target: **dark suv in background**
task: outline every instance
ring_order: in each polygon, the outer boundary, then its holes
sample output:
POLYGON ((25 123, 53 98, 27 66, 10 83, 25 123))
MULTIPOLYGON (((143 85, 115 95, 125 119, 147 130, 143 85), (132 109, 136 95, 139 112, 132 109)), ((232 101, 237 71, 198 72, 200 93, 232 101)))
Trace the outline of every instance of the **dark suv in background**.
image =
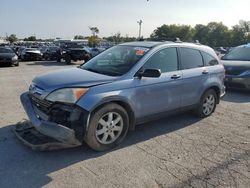
POLYGON ((13 66, 11 65, 18 66, 19 66, 18 56, 16 54, 11 48, 7 47, 1 47, 0 45, 0 65, 6 65, 13 66))
POLYGON ((242 45, 237 47, 232 50, 227 54, 220 59, 222 59, 221 63, 225 66, 226 74, 225 83, 226 87, 234 89, 250 90, 250 44, 245 44, 247 45, 242 45))
POLYGON ((69 44, 65 44, 62 48, 61 46, 61 57, 57 59, 59 60, 57 61, 61 61, 61 59, 65 60, 66 63, 69 64, 72 62, 70 61, 75 61, 84 60, 84 62, 86 62, 91 59, 91 54, 88 50, 88 49, 83 47, 83 46, 75 44, 76 43, 67 43, 69 44))

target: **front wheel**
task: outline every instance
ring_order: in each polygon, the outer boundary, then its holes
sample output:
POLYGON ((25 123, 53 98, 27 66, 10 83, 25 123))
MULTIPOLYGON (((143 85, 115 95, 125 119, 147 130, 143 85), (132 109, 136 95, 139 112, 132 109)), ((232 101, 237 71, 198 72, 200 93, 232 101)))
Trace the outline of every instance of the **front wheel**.
POLYGON ((216 93, 213 89, 209 89, 211 90, 206 91, 203 95, 201 99, 197 109, 196 108, 196 113, 199 117, 204 118, 209 116, 215 111, 217 103, 217 97, 218 97, 216 93))
POLYGON ((108 150, 114 147, 120 143, 125 137, 128 131, 129 123, 129 118, 127 113, 125 109, 119 105, 114 103, 111 103, 106 105, 98 110, 91 116, 90 121, 89 128, 86 135, 85 140, 88 145, 93 149, 97 151, 103 151, 108 150))

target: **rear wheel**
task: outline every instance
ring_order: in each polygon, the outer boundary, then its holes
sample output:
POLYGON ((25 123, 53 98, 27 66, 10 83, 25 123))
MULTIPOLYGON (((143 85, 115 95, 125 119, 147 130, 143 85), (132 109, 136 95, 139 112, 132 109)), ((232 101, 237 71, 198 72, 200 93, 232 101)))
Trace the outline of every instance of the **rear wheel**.
POLYGON ((198 116, 203 118, 206 117, 210 116, 215 110, 216 108, 218 97, 216 93, 213 89, 208 89, 203 95, 200 101, 198 108, 196 109, 196 113, 198 116))
POLYGON ((91 117, 88 131, 87 132, 85 139, 86 143, 93 149, 97 151, 104 151, 112 148, 119 144, 125 137, 127 133, 129 125, 129 118, 127 113, 126 110, 119 105, 114 103, 113 103, 106 105, 95 112, 91 117))

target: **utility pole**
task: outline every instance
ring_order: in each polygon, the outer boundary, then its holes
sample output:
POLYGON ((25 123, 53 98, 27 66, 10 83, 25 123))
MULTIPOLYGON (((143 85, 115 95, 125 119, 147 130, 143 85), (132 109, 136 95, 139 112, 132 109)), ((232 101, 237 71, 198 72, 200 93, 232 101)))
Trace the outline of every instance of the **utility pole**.
POLYGON ((141 26, 143 22, 141 21, 143 20, 141 20, 137 22, 139 25, 139 39, 141 39, 141 26))

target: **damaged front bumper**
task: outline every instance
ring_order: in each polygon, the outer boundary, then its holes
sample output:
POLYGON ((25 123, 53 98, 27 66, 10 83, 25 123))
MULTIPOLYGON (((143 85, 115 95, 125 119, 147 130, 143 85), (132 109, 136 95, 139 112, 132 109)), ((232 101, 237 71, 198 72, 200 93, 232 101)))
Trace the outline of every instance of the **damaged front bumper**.
MULTIPOLYGON (((51 150, 65 148, 76 147, 81 145, 82 141, 80 137, 82 137, 84 129, 84 119, 86 120, 86 113, 84 114, 84 118, 80 118, 82 112, 78 113, 79 117, 82 122, 78 122, 78 124, 74 123, 72 127, 63 125, 54 121, 50 121, 47 115, 40 110, 32 103, 28 91, 27 93, 22 94, 20 98, 23 106, 29 118, 30 122, 26 122, 17 124, 14 128, 14 132, 19 139, 25 144, 29 146, 35 150, 51 150)), ((64 114, 59 114, 62 115, 64 114)))

